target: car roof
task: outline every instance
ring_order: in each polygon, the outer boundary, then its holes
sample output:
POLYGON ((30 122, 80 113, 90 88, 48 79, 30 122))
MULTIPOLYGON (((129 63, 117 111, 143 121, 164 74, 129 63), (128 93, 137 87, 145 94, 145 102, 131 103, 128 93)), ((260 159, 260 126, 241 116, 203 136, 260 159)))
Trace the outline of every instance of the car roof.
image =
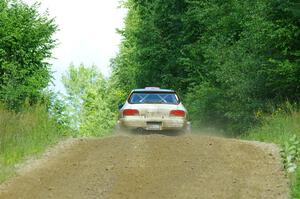
POLYGON ((131 91, 134 92, 172 92, 173 93, 174 92, 175 94, 175 91, 170 89, 135 89, 131 91))

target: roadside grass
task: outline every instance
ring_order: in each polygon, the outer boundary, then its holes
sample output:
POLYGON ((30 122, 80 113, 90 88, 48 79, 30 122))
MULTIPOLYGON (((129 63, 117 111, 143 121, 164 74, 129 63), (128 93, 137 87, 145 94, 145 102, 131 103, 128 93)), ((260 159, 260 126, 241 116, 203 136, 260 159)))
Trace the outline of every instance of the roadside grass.
POLYGON ((16 113, 12 111, 5 110, 4 108, 0 108, 0 183, 4 181, 13 175, 14 175, 16 165, 20 163, 28 156, 38 154, 44 150, 50 145, 56 144, 58 140, 65 136, 65 133, 57 127, 56 123, 50 118, 48 113, 45 107, 41 105, 36 105, 38 106, 31 107, 20 113, 16 113))
POLYGON ((292 189, 293 197, 296 199, 300 199, 300 165, 297 169, 296 177, 294 185, 292 189))
POLYGON ((268 116, 263 119, 263 123, 261 127, 255 128, 251 130, 242 137, 244 139, 251 140, 255 140, 265 142, 274 143, 282 147, 282 156, 284 165, 287 170, 287 174, 291 179, 291 187, 292 197, 295 199, 300 199, 300 146, 300 112, 296 110, 292 110, 286 111, 279 110, 270 116, 268 116), (295 170, 295 165, 297 167, 295 170), (290 170, 293 172, 288 172, 290 170))

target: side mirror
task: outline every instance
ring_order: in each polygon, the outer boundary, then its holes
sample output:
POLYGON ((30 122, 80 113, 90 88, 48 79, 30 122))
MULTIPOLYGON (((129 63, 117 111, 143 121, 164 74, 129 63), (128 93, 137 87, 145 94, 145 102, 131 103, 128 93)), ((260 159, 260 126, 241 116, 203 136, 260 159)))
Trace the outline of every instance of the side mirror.
POLYGON ((124 105, 125 104, 121 103, 118 105, 118 109, 121 110, 124 105))

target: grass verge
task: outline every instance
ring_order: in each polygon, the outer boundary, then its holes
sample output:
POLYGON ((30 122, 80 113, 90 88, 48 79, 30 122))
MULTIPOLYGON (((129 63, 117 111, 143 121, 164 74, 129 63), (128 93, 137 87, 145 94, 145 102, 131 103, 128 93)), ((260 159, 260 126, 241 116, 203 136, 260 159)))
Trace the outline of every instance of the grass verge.
POLYGON ((278 111, 272 115, 265 118, 262 120, 264 121, 262 126, 251 130, 246 135, 242 137, 243 139, 274 143, 282 147, 283 151, 282 153, 284 164, 287 170, 291 169, 292 172, 288 173, 291 179, 291 186, 292 197, 295 199, 300 199, 300 151, 300 142, 299 144, 300 136, 300 112, 291 110, 290 109, 289 113, 282 111, 278 111))
POLYGON ((12 111, 9 111, 3 108, 0 108, 0 183, 7 179, 15 173, 16 165, 18 164, 28 156, 32 155, 37 154, 43 151, 50 145, 57 143, 58 140, 65 136, 64 132, 58 128, 56 122, 52 120, 49 116, 49 114, 44 106, 38 105, 40 106, 31 107, 24 111, 20 113, 16 113, 12 111))

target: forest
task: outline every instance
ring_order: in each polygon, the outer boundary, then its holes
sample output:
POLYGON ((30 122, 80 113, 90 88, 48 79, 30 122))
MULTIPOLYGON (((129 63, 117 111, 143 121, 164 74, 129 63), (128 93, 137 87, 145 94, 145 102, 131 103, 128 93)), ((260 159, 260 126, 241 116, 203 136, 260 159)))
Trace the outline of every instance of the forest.
POLYGON ((120 32, 124 38, 118 57, 114 59, 113 66, 114 70, 113 77, 117 78, 117 86, 129 90, 136 87, 157 86, 175 89, 180 93, 190 112, 192 120, 196 126, 209 125, 224 129, 229 132, 242 133, 259 123, 256 112, 271 113, 275 107, 279 106, 287 101, 292 104, 298 102, 300 98, 300 31, 299 27, 300 11, 300 4, 295 1, 276 0, 268 1, 258 0, 238 1, 234 0, 220 1, 211 0, 201 1, 172 0, 168 1, 146 1, 131 0, 123 3, 129 11, 126 21, 126 28, 120 32))
MULTIPOLYGON (((102 136, 111 134, 118 114, 118 104, 124 101, 131 89, 149 86, 174 89, 178 92, 187 108, 194 128, 198 129, 207 128, 222 132, 225 136, 273 142, 286 147, 285 155, 291 153, 293 158, 287 164, 287 168, 299 164, 300 148, 298 141, 300 137, 299 114, 300 88, 300 2, 296 0, 200 0, 125 0, 120 3, 128 10, 124 29, 116 30, 123 37, 118 55, 111 60, 112 73, 108 79, 103 76, 96 66, 72 65, 62 79, 66 92, 62 94, 50 90, 49 86, 53 80, 51 66, 48 62, 57 43, 53 36, 58 29, 54 19, 46 13, 41 15, 38 11, 39 5, 30 6, 17 0, 0 0, 0 161, 0 168, 5 172, 0 174, 0 182, 13 172, 11 166, 21 161, 24 157, 41 151, 48 145, 68 136, 77 137, 102 136), (279 130, 270 128, 279 124, 279 130)), ((295 188, 300 184, 300 169, 298 168, 295 180, 295 188)), ((300 197, 299 189, 295 189, 295 194, 300 197)))

